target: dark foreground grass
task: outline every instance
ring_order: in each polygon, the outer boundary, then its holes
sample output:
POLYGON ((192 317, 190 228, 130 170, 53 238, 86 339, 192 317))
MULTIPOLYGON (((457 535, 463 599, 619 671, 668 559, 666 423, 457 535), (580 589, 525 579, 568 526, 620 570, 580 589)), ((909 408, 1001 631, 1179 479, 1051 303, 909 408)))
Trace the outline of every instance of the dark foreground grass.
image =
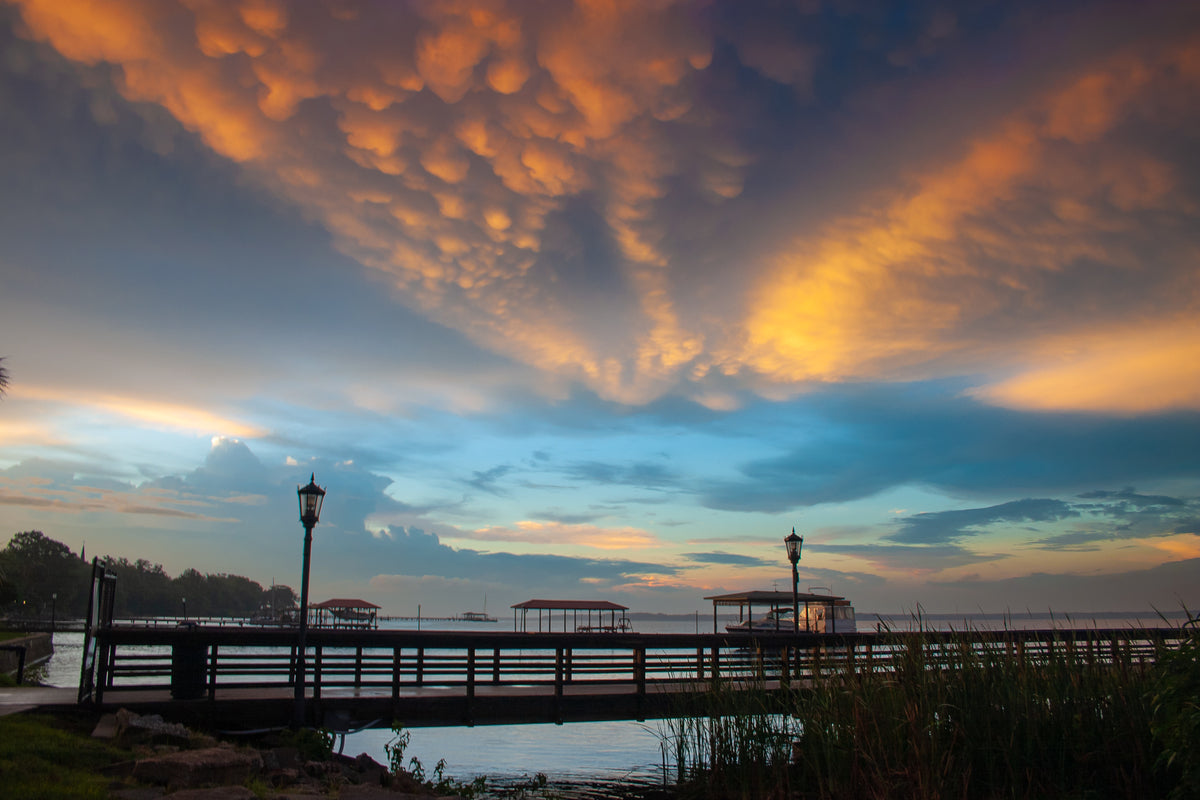
POLYGON ((0 718, 0 796, 30 800, 73 800, 77 798, 104 798, 109 796, 110 780, 100 773, 103 768, 132 758, 130 751, 108 742, 89 738, 94 719, 88 717, 54 716, 38 714, 14 714, 0 718))
POLYGON ((1200 766, 1200 653, 1193 642, 1161 655, 1158 666, 1144 667, 1127 661, 1105 662, 1065 648, 1039 663, 1013 657, 1002 648, 983 652, 967 645, 929 648, 918 637, 892 671, 836 673, 814 690, 797 690, 787 696, 781 714, 776 698, 758 691, 716 693, 709 716, 685 715, 666 721, 661 729, 665 758, 675 766, 683 794, 713 798, 798 798, 818 800, 977 798, 981 800, 1164 798, 1198 797, 1200 766), (930 648, 938 653, 937 669, 930 662, 930 648))

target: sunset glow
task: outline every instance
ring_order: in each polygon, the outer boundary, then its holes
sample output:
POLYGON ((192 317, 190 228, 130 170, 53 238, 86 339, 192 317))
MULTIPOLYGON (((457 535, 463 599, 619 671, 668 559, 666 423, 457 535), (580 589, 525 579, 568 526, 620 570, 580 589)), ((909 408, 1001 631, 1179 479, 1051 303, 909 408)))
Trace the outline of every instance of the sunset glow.
POLYGON ((722 0, 432 0, 420 3, 145 0, 0 0, 3 213, 0 221, 0 355, 12 381, 0 404, 0 502, 8 535, 35 528, 77 549, 269 580, 296 570, 295 486, 312 474, 330 491, 314 549, 314 588, 359 586, 389 612, 456 603, 465 585, 507 604, 533 596, 606 597, 640 610, 692 612, 707 594, 791 581, 781 538, 803 528, 805 581, 834 586, 864 609, 1042 607, 1076 595, 1084 607, 1198 604, 1200 489, 1200 7, 1193 3, 857 3, 751 4, 722 0), (1121 596, 1095 590, 1103 575, 1120 576, 1121 596))

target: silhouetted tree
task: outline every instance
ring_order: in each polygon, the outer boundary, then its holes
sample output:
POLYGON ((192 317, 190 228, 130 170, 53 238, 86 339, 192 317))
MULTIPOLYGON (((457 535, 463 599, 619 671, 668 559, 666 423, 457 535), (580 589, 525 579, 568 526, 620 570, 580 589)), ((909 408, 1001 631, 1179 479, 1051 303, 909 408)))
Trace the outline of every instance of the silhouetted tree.
POLYGON ((0 396, 3 396, 9 383, 9 377, 7 369, 3 364, 4 358, 0 356, 0 396))
MULTIPOLYGON (((184 609, 183 598, 187 599, 188 616, 252 616, 271 600, 272 594, 255 581, 240 575, 220 574, 207 575, 190 568, 172 579, 161 566, 146 560, 107 556, 105 567, 118 577, 114 611, 116 617, 162 616, 181 615, 184 609)), ((0 552, 0 607, 28 616, 48 616, 52 594, 57 594, 57 610, 60 617, 85 614, 91 567, 63 544, 47 537, 40 530, 17 533, 0 552)), ((282 611, 295 606, 295 595, 289 586, 275 586, 275 607, 282 611)))
POLYGON ((32 616, 41 616, 49 610, 53 596, 57 594, 56 608, 64 614, 82 614, 87 590, 87 566, 77 558, 67 546, 46 536, 40 531, 33 530, 15 534, 0 554, 0 568, 10 586, 9 593, 12 603, 20 603, 20 613, 32 616))

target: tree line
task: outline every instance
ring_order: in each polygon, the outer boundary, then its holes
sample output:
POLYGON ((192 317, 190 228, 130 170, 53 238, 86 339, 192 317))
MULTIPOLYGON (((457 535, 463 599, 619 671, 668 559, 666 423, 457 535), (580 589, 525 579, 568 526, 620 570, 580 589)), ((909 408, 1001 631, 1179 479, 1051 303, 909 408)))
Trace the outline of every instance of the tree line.
MULTIPOLYGON (((297 605, 297 598, 291 587, 278 585, 266 588, 247 577, 222 573, 204 574, 190 568, 174 577, 167 574, 162 565, 142 559, 106 556, 102 561, 117 578, 114 614, 117 618, 147 616, 249 616, 289 611, 297 605)), ((16 533, 0 553, 0 613, 15 617, 44 619, 55 613, 59 618, 81 617, 86 614, 92 566, 64 544, 34 530, 16 533)))

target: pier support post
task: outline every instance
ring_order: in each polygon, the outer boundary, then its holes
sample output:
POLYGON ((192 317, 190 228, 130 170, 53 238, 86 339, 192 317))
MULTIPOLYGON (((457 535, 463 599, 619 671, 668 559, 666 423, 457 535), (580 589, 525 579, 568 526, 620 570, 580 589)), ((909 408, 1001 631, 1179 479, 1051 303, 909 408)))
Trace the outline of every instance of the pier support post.
POLYGON ((644 721, 645 715, 646 677, 646 651, 644 647, 639 647, 634 650, 634 659, 635 677, 637 689, 637 717, 638 721, 644 721))
POLYGON ((218 669, 218 644, 211 644, 210 653, 208 684, 208 700, 211 702, 215 701, 215 697, 218 669))
POLYGON ((467 674, 466 697, 466 721, 469 726, 473 725, 473 714, 475 694, 475 683, 476 651, 474 647, 468 647, 466 669, 467 674))
POLYGON ((399 647, 393 647, 393 654, 392 679, 392 697, 393 701, 398 700, 400 691, 401 669, 401 659, 402 649, 399 647))
POLYGON ((562 647, 556 648, 555 659, 554 703, 553 712, 555 724, 562 724, 562 705, 563 689, 564 667, 564 651, 562 647))

